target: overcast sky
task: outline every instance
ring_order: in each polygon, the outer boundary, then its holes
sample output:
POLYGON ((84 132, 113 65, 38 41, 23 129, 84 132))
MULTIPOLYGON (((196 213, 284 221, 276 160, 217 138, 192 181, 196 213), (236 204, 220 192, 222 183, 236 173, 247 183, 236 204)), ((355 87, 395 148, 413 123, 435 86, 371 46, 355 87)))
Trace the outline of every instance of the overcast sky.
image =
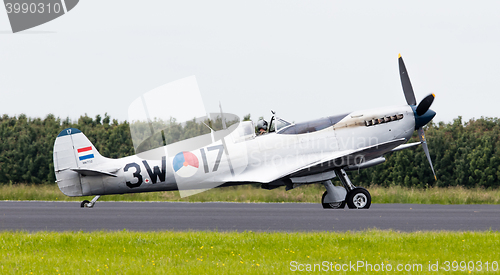
POLYGON ((241 116, 250 113, 254 121, 260 116, 270 117, 270 109, 274 109, 280 117, 297 122, 357 110, 384 106, 406 104, 401 88, 397 58, 400 52, 405 61, 418 101, 431 92, 437 95, 432 107, 437 113, 435 121, 451 122, 456 117, 463 116, 464 120, 482 117, 500 117, 499 99, 500 75, 500 1, 224 1, 166 1, 82 0, 75 8, 62 17, 24 32, 12 34, 5 8, 0 13, 0 113, 11 115, 27 114, 32 117, 44 117, 49 113, 74 120, 86 113, 90 116, 107 113, 120 121, 127 120, 129 105, 140 95, 166 83, 192 75, 196 76, 207 111, 218 111, 218 101, 222 102, 223 111, 241 116))

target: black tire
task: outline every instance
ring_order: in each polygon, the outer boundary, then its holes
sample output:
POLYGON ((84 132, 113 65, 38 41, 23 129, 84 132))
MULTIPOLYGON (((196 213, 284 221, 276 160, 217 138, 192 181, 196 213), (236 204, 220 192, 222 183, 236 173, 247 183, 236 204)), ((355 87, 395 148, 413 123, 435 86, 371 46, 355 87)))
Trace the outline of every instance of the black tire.
POLYGON ((87 200, 85 200, 81 202, 81 208, 84 208, 85 207, 87 203, 91 203, 87 200))
POLYGON ((324 209, 342 209, 344 208, 346 204, 345 201, 334 203, 324 203, 324 200, 327 194, 327 191, 325 191, 322 196, 321 202, 324 209))
POLYGON ((371 205, 371 196, 369 192, 364 188, 360 187, 358 187, 348 192, 348 193, 346 197, 346 202, 347 204, 350 209, 368 209, 371 205))

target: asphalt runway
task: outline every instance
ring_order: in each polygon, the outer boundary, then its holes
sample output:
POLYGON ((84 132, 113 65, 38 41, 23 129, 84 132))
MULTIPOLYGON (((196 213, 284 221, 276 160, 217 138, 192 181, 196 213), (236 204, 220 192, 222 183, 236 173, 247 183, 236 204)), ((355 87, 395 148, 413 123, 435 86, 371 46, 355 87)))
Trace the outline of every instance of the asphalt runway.
POLYGON ((232 231, 340 231, 373 229, 391 229, 399 231, 444 230, 461 231, 500 230, 500 205, 432 205, 410 204, 373 204, 369 210, 323 210, 320 204, 298 203, 188 203, 166 202, 97 202, 92 209, 80 208, 80 202, 58 202, 0 201, 0 230, 51 231, 84 231, 107 230, 158 231, 170 230, 183 231, 187 230, 232 231))

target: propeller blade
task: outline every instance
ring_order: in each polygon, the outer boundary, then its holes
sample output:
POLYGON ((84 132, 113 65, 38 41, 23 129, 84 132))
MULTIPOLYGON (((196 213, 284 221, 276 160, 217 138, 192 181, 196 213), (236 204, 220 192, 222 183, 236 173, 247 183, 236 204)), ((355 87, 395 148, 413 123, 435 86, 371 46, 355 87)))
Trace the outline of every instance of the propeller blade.
POLYGON ((425 114, 432 104, 434 100, 435 96, 434 94, 429 94, 431 95, 426 96, 419 104, 416 109, 416 114, 419 116, 425 114))
POLYGON ((400 75, 403 91, 408 105, 416 105, 416 100, 412 86, 403 60, 401 54, 399 54, 399 65, 400 75))
POLYGON ((424 150, 426 156, 429 163, 435 179, 436 181, 437 179, 433 166, 430 156, 428 148, 425 137, 424 131, 422 127, 421 126, 418 130, 418 132, 419 138, 422 143, 422 146, 424 150))

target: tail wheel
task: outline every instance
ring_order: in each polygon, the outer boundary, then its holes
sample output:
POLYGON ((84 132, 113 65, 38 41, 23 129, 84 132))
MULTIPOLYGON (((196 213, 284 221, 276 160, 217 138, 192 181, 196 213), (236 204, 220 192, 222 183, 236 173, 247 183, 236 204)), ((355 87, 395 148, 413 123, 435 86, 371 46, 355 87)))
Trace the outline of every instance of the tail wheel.
POLYGON ((325 198, 327 194, 327 191, 325 191, 322 196, 322 200, 321 200, 323 208, 326 209, 342 209, 344 208, 346 204, 345 201, 332 203, 325 203, 325 198))
POLYGON ((352 209, 368 209, 371 205, 371 198, 370 194, 366 189, 361 187, 358 187, 348 192, 346 199, 346 202, 349 208, 352 209))
POLYGON ((81 208, 82 208, 86 207, 88 203, 91 203, 87 200, 85 200, 81 202, 81 208))

